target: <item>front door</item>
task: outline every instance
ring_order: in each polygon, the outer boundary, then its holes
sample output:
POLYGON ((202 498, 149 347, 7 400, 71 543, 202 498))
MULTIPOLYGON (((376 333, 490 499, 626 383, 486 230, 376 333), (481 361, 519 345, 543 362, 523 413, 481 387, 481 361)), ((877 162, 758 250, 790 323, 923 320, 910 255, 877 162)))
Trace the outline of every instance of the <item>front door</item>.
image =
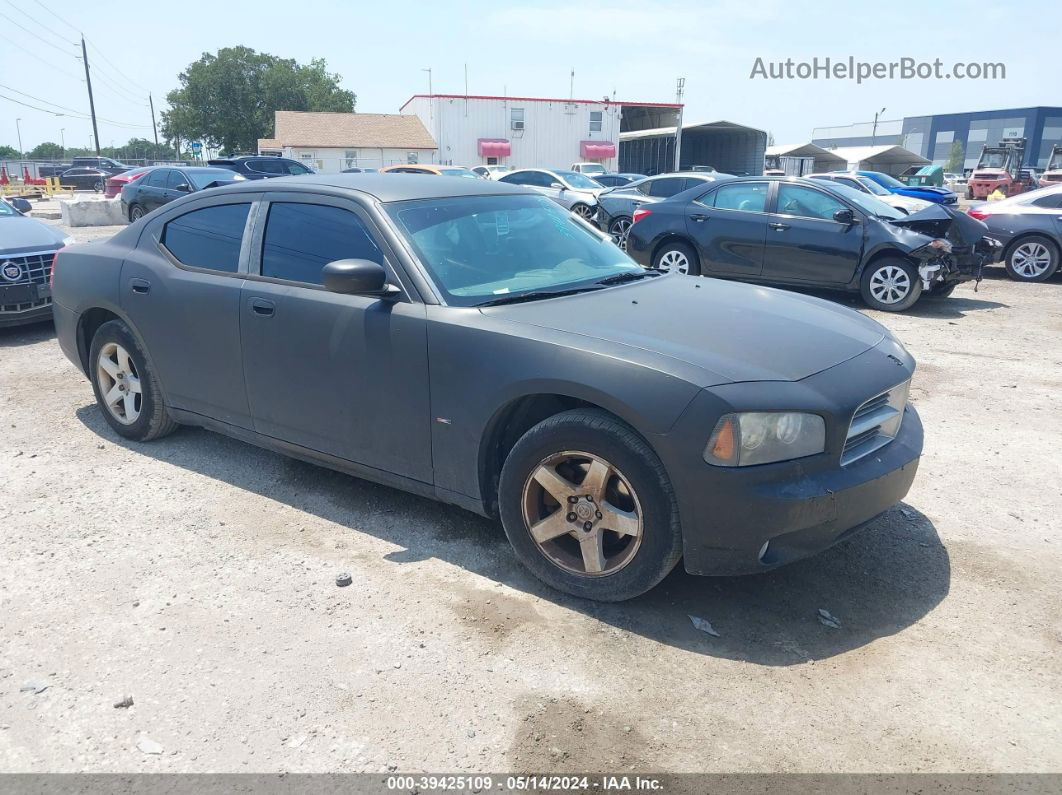
POLYGON ((166 214, 150 221, 143 234, 152 236, 158 245, 140 246, 129 251, 122 268, 119 302, 143 341, 172 406, 248 429, 250 425, 240 354, 240 289, 245 275, 247 252, 245 231, 254 196, 239 195, 205 204, 197 201, 191 210, 166 214))
POLYGON ((764 248, 767 232, 766 204, 770 184, 766 181, 724 183, 688 205, 686 211, 687 232, 697 245, 703 275, 723 275, 731 277, 759 278, 762 269, 764 248))
POLYGON ((839 199, 820 189, 779 181, 775 205, 776 210, 769 218, 763 269, 763 277, 772 281, 834 285, 848 284, 854 278, 863 251, 863 225, 859 223, 841 223, 833 219, 836 211, 851 209, 839 199))
POLYGON ((275 193, 259 212, 251 261, 252 275, 244 285, 240 309, 244 372, 255 430, 261 434, 426 483, 432 482, 425 307, 404 297, 394 300, 329 292, 322 287, 322 267, 338 259, 366 259, 385 264, 397 286, 390 256, 366 213, 354 201, 275 193))
POLYGON ((165 195, 168 176, 175 172, 170 169, 154 169, 143 178, 138 190, 136 201, 148 211, 154 210, 166 203, 165 195))

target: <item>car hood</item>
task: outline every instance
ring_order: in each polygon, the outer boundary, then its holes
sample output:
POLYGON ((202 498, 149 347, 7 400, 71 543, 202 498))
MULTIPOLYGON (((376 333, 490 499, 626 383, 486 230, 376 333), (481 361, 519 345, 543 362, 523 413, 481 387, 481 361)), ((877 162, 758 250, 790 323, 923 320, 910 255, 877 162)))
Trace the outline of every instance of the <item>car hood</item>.
POLYGON ((730 382, 771 380, 798 381, 859 355, 882 341, 886 332, 881 325, 857 312, 820 299, 770 288, 713 279, 670 275, 572 296, 481 309, 488 317, 555 331, 563 344, 598 350, 607 355, 624 357, 623 349, 639 351, 638 361, 645 362, 644 352, 658 357, 661 369, 674 370, 667 362, 680 362, 699 370, 700 387, 730 382))
POLYGON ((35 219, 23 216, 0 218, 0 256, 17 254, 34 251, 51 250, 61 247, 64 237, 51 227, 35 219))
POLYGON ((932 204, 924 209, 897 220, 892 220, 887 223, 902 230, 897 241, 904 243, 910 253, 930 243, 933 239, 946 238, 954 245, 967 246, 974 246, 989 232, 988 227, 982 222, 956 209, 940 204, 932 204))
POLYGON ((907 190, 912 192, 931 195, 946 196, 953 194, 951 190, 943 187, 935 186, 909 186, 907 190))

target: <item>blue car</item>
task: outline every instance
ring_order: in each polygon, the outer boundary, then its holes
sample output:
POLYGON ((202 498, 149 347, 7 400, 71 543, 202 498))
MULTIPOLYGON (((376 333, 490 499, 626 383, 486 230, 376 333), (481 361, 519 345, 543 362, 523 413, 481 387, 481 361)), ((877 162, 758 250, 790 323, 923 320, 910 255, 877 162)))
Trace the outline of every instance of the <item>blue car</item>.
POLYGON ((925 200, 930 202, 948 205, 953 205, 957 203, 958 197, 956 193, 945 187, 927 186, 910 186, 885 173, 872 171, 857 171, 856 174, 869 178, 893 193, 925 200))

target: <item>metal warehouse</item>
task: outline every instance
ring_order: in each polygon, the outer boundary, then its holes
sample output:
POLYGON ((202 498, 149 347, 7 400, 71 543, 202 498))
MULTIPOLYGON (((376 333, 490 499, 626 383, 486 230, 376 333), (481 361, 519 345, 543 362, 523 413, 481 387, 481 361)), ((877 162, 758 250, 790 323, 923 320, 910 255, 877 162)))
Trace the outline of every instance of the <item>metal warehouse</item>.
MULTIPOLYGON (((680 170, 688 170, 697 166, 712 167, 723 173, 757 175, 763 173, 764 158, 767 144, 767 132, 723 120, 714 122, 683 125, 679 150, 680 170)), ((619 171, 649 174, 663 173, 675 170, 676 125, 620 132, 619 171)))

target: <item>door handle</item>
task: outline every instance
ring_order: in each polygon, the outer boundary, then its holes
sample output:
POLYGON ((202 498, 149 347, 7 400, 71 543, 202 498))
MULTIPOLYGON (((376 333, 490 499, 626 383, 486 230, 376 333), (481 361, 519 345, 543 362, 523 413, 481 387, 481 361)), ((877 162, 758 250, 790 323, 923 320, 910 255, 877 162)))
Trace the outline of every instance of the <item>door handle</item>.
POLYGON ((146 280, 138 278, 132 278, 130 281, 130 286, 133 293, 140 294, 147 294, 150 290, 150 282, 146 280))
POLYGON ((689 216, 692 221, 698 222, 702 222, 708 219, 708 216, 703 214, 694 214, 689 216))
POLYGON ((783 231, 788 229, 791 225, 776 222, 768 223, 768 226, 776 231, 783 231))
POLYGON ((275 304, 271 301, 259 298, 252 298, 249 303, 253 314, 262 317, 270 317, 274 315, 275 311, 275 304))

